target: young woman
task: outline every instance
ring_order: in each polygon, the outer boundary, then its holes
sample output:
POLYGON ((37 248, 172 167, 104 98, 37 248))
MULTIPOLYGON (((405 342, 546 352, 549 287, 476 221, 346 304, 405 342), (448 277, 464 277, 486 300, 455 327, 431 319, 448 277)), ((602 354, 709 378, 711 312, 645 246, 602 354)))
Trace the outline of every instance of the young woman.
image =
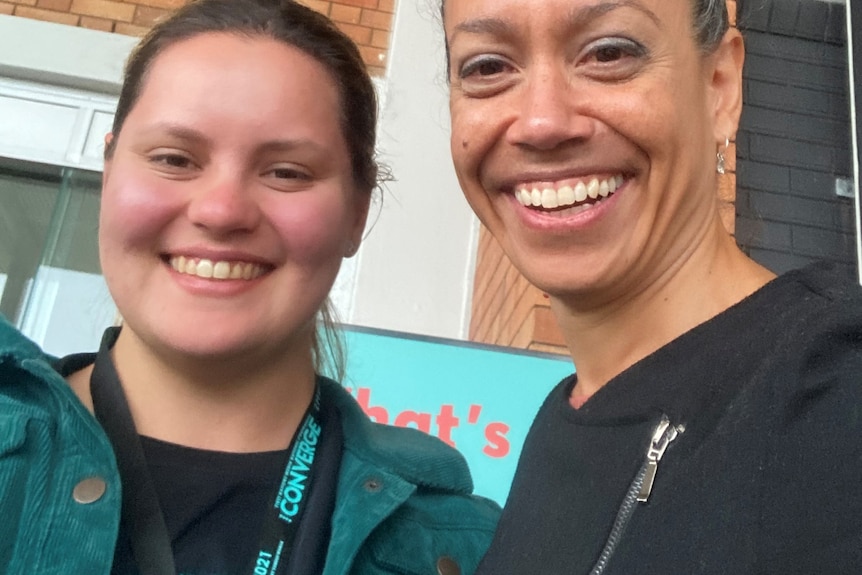
POLYGON ((377 176, 375 153, 376 95, 356 47, 322 15, 293 2, 264 0, 198 0, 155 27, 130 57, 113 127, 107 137, 99 241, 103 272, 123 319, 122 328, 108 329, 98 353, 66 357, 53 367, 68 381, 51 372, 41 353, 3 323, 0 330, 0 571, 7 573, 224 574, 471 573, 489 542, 497 516, 493 504, 471 496, 472 483, 462 457, 442 443, 419 432, 374 425, 340 385, 317 374, 324 353, 317 341, 316 320, 343 260, 357 251, 377 176))
POLYGON ((741 109, 743 42, 738 30, 729 29, 725 0, 445 0, 443 15, 449 55, 453 156, 460 183, 473 209, 526 278, 548 294, 577 370, 550 394, 527 439, 498 532, 479 574, 649 574, 862 573, 862 384, 862 301, 859 288, 830 266, 817 266, 777 277, 745 256, 723 228, 716 203, 717 171, 723 170, 728 139, 734 138, 741 109))

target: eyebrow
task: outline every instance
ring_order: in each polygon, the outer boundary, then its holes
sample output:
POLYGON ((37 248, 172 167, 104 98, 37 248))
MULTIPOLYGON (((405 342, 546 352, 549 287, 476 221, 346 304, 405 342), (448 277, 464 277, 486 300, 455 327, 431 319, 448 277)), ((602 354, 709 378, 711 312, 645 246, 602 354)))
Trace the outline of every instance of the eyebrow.
POLYGON ((181 125, 167 122, 158 122, 146 128, 143 132, 143 136, 166 135, 185 141, 202 142, 210 141, 201 131, 181 125))
POLYGON ((627 7, 639 11, 651 19, 657 26, 661 27, 661 22, 657 15, 638 0, 614 0, 616 1, 603 2, 588 6, 578 10, 573 9, 571 14, 569 20, 577 24, 585 24, 592 20, 617 9, 627 7))
MULTIPOLYGON (((577 8, 572 8, 566 18, 570 27, 584 27, 594 20, 615 10, 626 7, 637 10, 649 17, 657 26, 661 27, 661 22, 657 15, 637 0, 616 0, 612 1, 602 1, 588 6, 577 8)), ((461 33, 488 35, 500 37, 511 37, 515 35, 514 29, 508 21, 497 18, 477 18, 462 22, 455 26, 449 41, 451 42, 461 33)))
POLYGON ((267 141, 258 146, 259 152, 274 152, 289 151, 297 149, 306 149, 321 153, 331 153, 330 149, 313 140, 305 138, 299 138, 295 139, 284 139, 267 141))
MULTIPOLYGON (((168 123, 156 123, 144 131, 145 136, 156 135, 167 135, 182 141, 198 143, 211 143, 212 138, 200 131, 180 124, 168 123)), ((330 153, 328 148, 313 140, 305 138, 296 138, 294 139, 278 139, 266 141, 257 146, 258 152, 276 152, 300 149, 308 149, 321 153, 330 153)))

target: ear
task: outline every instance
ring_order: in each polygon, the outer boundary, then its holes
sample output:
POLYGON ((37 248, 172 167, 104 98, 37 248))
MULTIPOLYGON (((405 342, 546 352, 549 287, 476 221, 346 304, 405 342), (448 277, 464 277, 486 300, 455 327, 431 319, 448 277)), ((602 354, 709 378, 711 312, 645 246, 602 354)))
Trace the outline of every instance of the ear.
POLYGON ((363 237, 370 207, 372 193, 359 190, 355 191, 354 216, 348 245, 345 250, 345 257, 352 257, 358 250, 363 237))
POLYGON ((114 154, 108 154, 107 151, 114 139, 114 135, 110 132, 105 135, 104 140, 104 150, 106 151, 103 155, 103 165, 104 163, 102 178, 103 186, 108 177, 111 165, 111 160, 114 154))
POLYGON ((737 29, 732 28, 727 31, 715 53, 710 56, 712 60, 710 87, 715 142, 724 142, 726 138, 734 139, 737 130, 742 109, 742 75, 745 53, 743 37, 737 29))

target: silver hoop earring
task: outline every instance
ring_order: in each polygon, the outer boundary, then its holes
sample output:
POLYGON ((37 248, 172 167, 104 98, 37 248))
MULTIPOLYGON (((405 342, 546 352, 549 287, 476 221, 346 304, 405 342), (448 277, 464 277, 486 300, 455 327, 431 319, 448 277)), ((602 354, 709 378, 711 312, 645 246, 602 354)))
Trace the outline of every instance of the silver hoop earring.
POLYGON ((725 154, 729 146, 729 138, 725 138, 724 148, 719 147, 717 154, 717 163, 716 170, 718 174, 724 175, 726 172, 726 158, 725 154))
POLYGON ((344 257, 351 257, 355 255, 358 249, 358 246, 352 241, 350 242, 349 242, 346 248, 344 255, 344 257))

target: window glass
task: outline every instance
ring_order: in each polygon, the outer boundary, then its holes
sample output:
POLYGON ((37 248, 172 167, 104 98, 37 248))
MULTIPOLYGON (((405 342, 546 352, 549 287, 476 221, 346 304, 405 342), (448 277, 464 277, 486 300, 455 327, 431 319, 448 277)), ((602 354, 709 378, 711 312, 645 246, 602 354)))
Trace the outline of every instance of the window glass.
POLYGON ((50 353, 57 355, 96 349, 103 328, 113 323, 116 313, 99 269, 97 241, 100 177, 99 173, 0 160, 0 292, 0 312, 50 353))

